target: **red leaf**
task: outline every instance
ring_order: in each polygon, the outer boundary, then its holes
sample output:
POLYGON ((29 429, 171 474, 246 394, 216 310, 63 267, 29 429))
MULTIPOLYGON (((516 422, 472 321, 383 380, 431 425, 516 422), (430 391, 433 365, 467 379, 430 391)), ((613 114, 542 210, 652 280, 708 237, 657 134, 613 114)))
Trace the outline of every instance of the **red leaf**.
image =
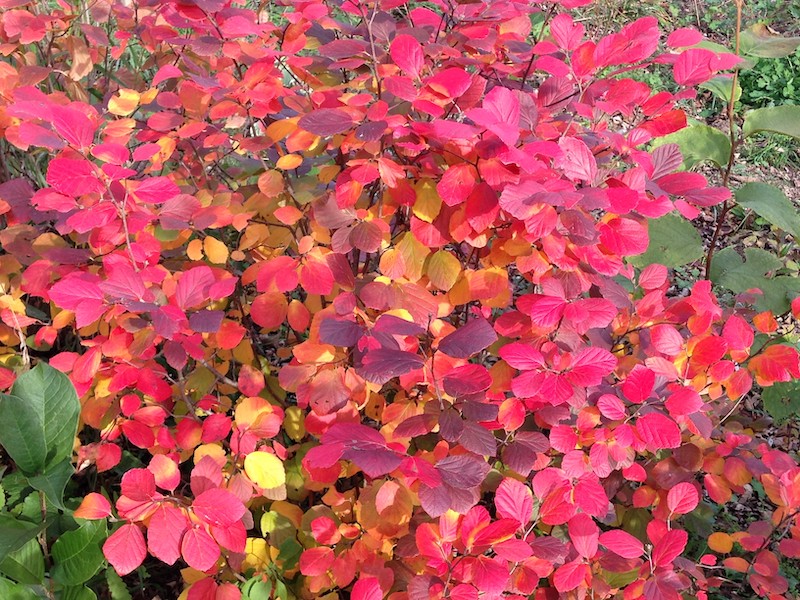
POLYGON ((194 569, 201 571, 206 571, 212 568, 216 563, 220 556, 220 550, 218 545, 211 536, 211 535, 204 530, 199 528, 190 528, 184 535, 181 544, 181 554, 188 565, 194 569))
POLYGON ((478 317, 444 337, 439 343, 438 349, 446 354, 455 358, 467 358, 485 349, 497 340, 497 335, 490 323, 482 317, 478 317))
POLYGON ((95 165, 84 159, 55 158, 49 163, 46 177, 47 183, 60 192, 68 196, 77 197, 82 195, 102 192, 105 186, 97 179, 95 165))
POLYGON ((699 394, 692 387, 681 387, 671 393, 667 399, 665 405, 670 414, 676 416, 690 415, 699 411, 704 404, 699 394))
POLYGON ((563 171, 564 175, 573 180, 578 181, 582 181, 588 184, 592 184, 597 176, 597 162, 591 151, 585 142, 573 137, 564 137, 559 140, 559 145, 562 151, 562 155, 556 159, 555 165, 563 171))
POLYGON ((218 488, 212 488, 201 493, 192 504, 192 509, 198 517, 209 525, 220 526, 227 526, 241 520, 247 510, 241 500, 228 491, 218 488))
POLYGON ((129 523, 121 527, 106 540, 103 546, 103 553, 119 575, 124 576, 133 571, 141 565, 147 554, 144 537, 139 526, 129 523))
POLYGON ((613 530, 602 533, 599 537, 599 543, 621 557, 631 559, 638 558, 643 554, 644 550, 642 542, 632 535, 622 530, 613 530))
POLYGON ((653 549, 652 558, 653 562, 657 567, 661 567, 669 565, 682 553, 688 540, 688 533, 684 530, 674 529, 666 532, 653 549))
POLYGON ((135 184, 131 190, 133 195, 140 201, 144 203, 153 204, 163 203, 177 196, 180 192, 180 188, 170 179, 166 177, 160 176, 146 179, 135 184))
POLYGON ((299 567, 302 574, 308 576, 315 576, 324 574, 334 563, 335 557, 331 548, 325 546, 321 546, 304 550, 299 559, 299 567))
POLYGON ((415 38, 407 34, 400 34, 394 38, 390 46, 389 52, 392 59, 397 66, 403 71, 416 79, 419 77, 423 67, 425 58, 422 46, 415 38))
POLYGON ((515 479, 506 477, 498 487, 495 497, 495 505, 498 517, 503 518, 510 518, 516 520, 520 526, 526 526, 530 521, 533 509, 533 496, 529 487, 523 483, 515 479))
POLYGON ((366 577, 358 580, 354 585, 350 596, 351 600, 382 600, 384 595, 377 578, 373 577, 366 577))
POLYGON ((199 266, 188 270, 182 273, 175 290, 175 300, 179 308, 183 310, 195 307, 208 300, 208 289, 215 281, 213 273, 209 267, 203 266, 199 266))
POLYGON ((697 506, 699 502, 699 493, 697 489, 693 484, 687 482, 683 482, 674 486, 669 490, 667 498, 667 503, 670 513, 682 515, 693 511, 697 506))
POLYGON ((95 127, 91 120, 82 112, 74 108, 67 106, 54 106, 51 111, 52 117, 52 123, 57 132, 69 143, 73 146, 80 149, 85 149, 92 145, 94 137, 95 127))
POLYGON ((641 365, 636 365, 625 380, 622 386, 622 390, 628 400, 635 403, 640 404, 649 397, 653 390, 655 382, 655 373, 651 370, 641 365))
POLYGON ((676 60, 673 66, 673 75, 675 80, 679 85, 688 86, 695 86, 709 80, 713 74, 712 66, 715 60, 715 54, 711 50, 696 48, 692 48, 681 53, 676 60))
POLYGON ((695 29, 686 27, 687 28, 680 28, 670 33, 667 39, 667 45, 672 48, 679 48, 693 46, 702 41, 704 35, 695 29))
POLYGON ((636 429, 643 441, 651 452, 669 448, 677 448, 681 443, 681 433, 677 424, 665 415, 658 413, 650 413, 638 418, 636 425, 636 429))
POLYGON ((298 122, 299 127, 315 135, 322 136, 330 136, 347 131, 353 127, 354 123, 353 119, 346 110, 337 108, 322 108, 303 115, 298 122))
POLYGON ((479 556, 474 566, 473 582, 478 589, 492 595, 503 591, 509 579, 509 570, 505 562, 498 559, 493 559, 486 556, 479 556))
POLYGON ((587 559, 591 559, 598 551, 599 528, 592 518, 587 513, 579 513, 570 519, 568 525, 569 536, 572 543, 579 555, 587 559))
POLYGON ((591 571, 588 565, 584 563, 580 558, 559 567, 555 572, 553 581, 556 588, 559 592, 564 593, 568 592, 588 583, 591 578, 591 571))
POLYGON ((567 378, 575 385, 586 387, 598 385, 602 382, 603 378, 611 373, 617 365, 617 358, 607 350, 597 347, 586 347, 577 353, 573 361, 571 368, 567 374, 567 378))
POLYGON ((181 554, 181 540, 184 533, 189 528, 189 522, 183 511, 168 504, 161 504, 153 514, 149 522, 147 539, 148 549, 153 556, 172 566, 181 554))
POLYGON ((466 163, 459 163, 448 168, 437 184, 437 191, 447 206, 455 206, 461 204, 467 200, 475 186, 477 179, 477 171, 473 165, 466 163))

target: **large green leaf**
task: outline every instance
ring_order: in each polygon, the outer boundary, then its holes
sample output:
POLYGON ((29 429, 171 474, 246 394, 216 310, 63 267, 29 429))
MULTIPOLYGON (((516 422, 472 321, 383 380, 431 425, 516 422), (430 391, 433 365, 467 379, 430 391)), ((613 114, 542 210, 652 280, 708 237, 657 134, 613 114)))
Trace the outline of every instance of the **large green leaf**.
POLYGON ((35 538, 44 527, 44 525, 18 519, 7 513, 0 513, 0 560, 2 560, 12 552, 20 548, 30 540, 35 538))
POLYGON ((744 262, 734 248, 726 248, 715 254, 711 267, 711 281, 736 293, 742 293, 753 288, 760 289, 763 293, 755 305, 762 310, 767 309, 779 314, 789 310, 790 298, 800 293, 800 279, 788 276, 773 276, 773 273, 784 265, 779 258, 764 250, 757 248, 746 248, 744 262))
POLYGON ((745 137, 764 131, 772 132, 800 138, 800 106, 794 105, 785 105, 758 109, 748 112, 745 116, 743 131, 745 137))
POLYGON ((793 235, 796 239, 800 240, 800 216, 793 204, 779 188, 768 184, 756 182, 746 184, 735 193, 736 200, 741 206, 751 209, 772 224, 793 235))
POLYGON ((0 443, 24 474, 30 476, 43 474, 49 466, 57 464, 71 457, 74 440, 77 430, 80 406, 74 387, 66 375, 44 363, 39 363, 36 367, 19 376, 12 388, 11 395, 0 394, 0 443))
POLYGON ((74 473, 74 468, 70 459, 47 468, 46 472, 40 475, 32 476, 28 477, 28 481, 33 488, 44 493, 49 503, 53 506, 64 511, 63 498, 65 489, 68 482, 74 473))
POLYGON ((648 250, 643 254, 630 258, 630 262, 635 266, 642 267, 656 263, 672 268, 678 267, 694 261, 702 257, 704 252, 702 241, 699 234, 689 221, 674 213, 670 213, 662 217, 651 221, 648 226, 649 240, 648 250))
POLYGON ((699 87, 710 91, 727 104, 731 99, 732 91, 737 102, 741 97, 743 91, 737 79, 735 87, 733 77, 729 75, 722 75, 713 78, 699 86, 699 87))
POLYGON ((717 129, 704 125, 690 126, 658 139, 654 146, 658 146, 668 143, 677 143, 684 158, 684 168, 689 169, 700 162, 711 161, 722 167, 729 162, 731 146, 728 136, 717 129))
POLYGON ((0 597, 4 600, 41 600, 41 598, 31 589, 25 585, 17 584, 7 579, 0 577, 0 597))
POLYGON ((58 600, 96 600, 97 596, 94 591, 82 585, 80 586, 68 587, 61 591, 58 597, 58 600))
POLYGON ((800 381, 793 381, 789 382, 779 382, 763 390, 762 397, 764 403, 764 407, 771 416, 777 421, 782 421, 796 414, 800 411, 800 381))
POLYGON ((19 549, 9 554, 0 564, 0 573, 20 583, 27 584, 42 584, 44 577, 44 559, 41 547, 37 539, 31 539, 19 549))
POLYGON ((107 536, 107 529, 105 521, 84 521, 77 530, 67 532, 61 535, 53 545, 51 554, 55 562, 52 572, 53 579, 62 584, 70 586, 79 585, 89 580, 93 575, 99 571, 105 560, 100 546, 107 536))
POLYGON ((762 58, 777 58, 786 57, 792 55, 800 45, 800 37, 785 37, 771 32, 764 23, 757 23, 742 31, 740 37, 741 51, 751 56, 762 58))

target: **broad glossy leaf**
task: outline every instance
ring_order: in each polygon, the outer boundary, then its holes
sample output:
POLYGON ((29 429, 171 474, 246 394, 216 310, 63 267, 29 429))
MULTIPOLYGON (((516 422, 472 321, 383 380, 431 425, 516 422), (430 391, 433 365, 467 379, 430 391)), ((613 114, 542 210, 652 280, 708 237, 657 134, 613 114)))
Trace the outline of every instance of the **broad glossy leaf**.
POLYGON ((748 182, 734 193, 738 204, 753 211, 774 225, 794 236, 796 240, 800 240, 800 215, 794 205, 779 188, 762 182, 748 182))
POLYGON ((0 443, 22 471, 29 475, 43 475, 47 469, 70 458, 77 429, 80 406, 75 389, 67 376, 41 361, 37 366, 17 377, 10 395, 0 395, 0 443))
POLYGON ((746 113, 743 128, 743 132, 746 138, 761 131, 778 133, 800 139, 800 106, 792 105, 784 105, 757 109, 746 113))
POLYGON ((37 540, 31 539, 20 548, 9 554, 4 559, 0 561, 0 573, 17 581, 22 584, 34 585, 39 584, 44 578, 45 566, 41 547, 37 540))
POLYGON ((81 584, 89 580, 101 567, 105 560, 100 545, 105 539, 107 532, 106 522, 102 521, 84 521, 78 529, 61 534, 52 547, 51 553, 55 564, 52 571, 53 578, 58 582, 65 585, 73 586, 81 584))
POLYGON ((655 143, 657 147, 671 142, 679 145, 684 161, 684 168, 691 169, 697 164, 706 161, 710 161, 720 166, 726 165, 730 157, 730 138, 718 129, 705 125, 693 125, 658 139, 655 143))
POLYGON ((699 234, 691 223, 675 213, 670 213, 659 218, 651 220, 648 225, 649 243, 646 253, 627 259, 636 266, 642 267, 652 264, 660 264, 672 268, 681 266, 702 258, 704 251, 703 244, 699 234))

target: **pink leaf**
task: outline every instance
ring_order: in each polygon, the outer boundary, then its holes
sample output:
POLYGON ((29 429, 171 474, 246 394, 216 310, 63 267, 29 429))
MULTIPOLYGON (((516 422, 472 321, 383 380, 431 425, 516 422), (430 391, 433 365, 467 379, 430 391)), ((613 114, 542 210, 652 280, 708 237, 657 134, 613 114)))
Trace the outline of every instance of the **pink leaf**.
POLYGON ((181 544, 181 554, 188 565, 194 569, 201 571, 206 571, 212 568, 216 563, 220 556, 220 552, 219 547, 210 534, 203 529, 195 528, 190 528, 184 535, 181 544))
POLYGON ((556 588, 559 592, 564 593, 571 591, 587 583, 591 577, 591 571, 588 565, 584 563, 580 558, 563 565, 556 570, 553 581, 556 588))
POLYGON ((52 123, 57 132, 69 143, 73 146, 80 149, 85 149, 92 145, 94 137, 95 127, 91 120, 82 112, 74 108, 66 106, 54 106, 51 111, 52 115, 52 123))
POLYGON ((656 567, 662 567, 670 565, 684 550, 688 540, 688 534, 685 530, 677 529, 673 529, 666 532, 653 549, 652 560, 656 567))
POLYGON ((695 29, 686 27, 688 28, 680 28, 672 32, 667 39, 667 45, 672 48, 679 48, 693 46, 702 41, 704 35, 695 29))
POLYGON ((354 585, 350 596, 351 600, 382 600, 384 595, 377 578, 373 577, 366 577, 358 580, 354 585))
POLYGON ((671 513, 682 515, 689 513, 695 509, 699 502, 699 493, 697 489, 693 484, 687 482, 683 482, 674 486, 669 490, 667 498, 667 504, 671 513))
POLYGON ((707 81, 713 74, 712 63, 714 65, 715 55, 712 51, 704 49, 694 48, 686 50, 679 55, 673 66, 673 75, 675 80, 679 85, 688 86, 694 86, 707 81))
POLYGON ((506 477, 498 487, 495 498, 495 505, 498 517, 503 518, 510 518, 516 520, 520 526, 526 526, 530 521, 533 509, 533 498, 532 493, 529 487, 523 483, 515 479, 506 477))
POLYGON ((129 523, 121 527, 106 540, 103 546, 103 553, 119 575, 124 576, 133 571, 141 565, 147 554, 144 537, 139 526, 129 523))
POLYGON ((97 178, 95 166, 88 161, 83 159, 56 158, 49 162, 46 179, 47 183, 60 192, 69 196, 76 197, 87 194, 103 192, 104 186, 97 178))
POLYGON ((621 557, 631 559, 640 557, 644 553, 644 548, 641 541, 626 531, 620 530, 613 530, 602 533, 599 537, 599 543, 621 557))
POLYGON ((183 535, 189 526, 189 522, 183 511, 168 504, 161 504, 152 515, 149 522, 147 539, 148 549, 153 556, 168 564, 174 564, 181 554, 180 546, 183 535))
POLYGON ((636 429, 642 439, 645 443, 648 450, 655 452, 659 450, 670 448, 677 448, 681 443, 681 433, 677 424, 665 415, 658 413, 650 413, 638 418, 636 425, 636 429))
POLYGON ((559 145, 562 151, 562 155, 555 160, 555 165, 561 169, 566 177, 574 180, 592 184, 597 176, 597 162, 590 149, 582 140, 571 137, 564 137, 559 140, 559 145))
POLYGON ((242 518, 247 510, 241 500, 228 491, 218 488, 212 488, 201 493, 192 504, 193 511, 199 518, 208 524, 221 527, 231 525, 242 518))
POLYGON ((599 528, 592 518, 587 513, 579 513, 570 519, 568 525, 569 536, 573 544, 579 555, 587 559, 591 559, 596 553, 598 549, 599 528))
POLYGON ((400 34, 392 41, 389 51, 391 57, 394 62, 401 70, 415 78, 419 78, 421 72, 424 65, 424 52, 420 43, 413 36, 406 34, 400 34))

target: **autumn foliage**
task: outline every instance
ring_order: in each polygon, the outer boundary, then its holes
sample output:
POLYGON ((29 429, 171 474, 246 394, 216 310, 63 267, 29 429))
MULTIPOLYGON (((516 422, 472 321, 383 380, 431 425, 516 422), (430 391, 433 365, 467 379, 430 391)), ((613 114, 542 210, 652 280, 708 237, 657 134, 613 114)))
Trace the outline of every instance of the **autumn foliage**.
POLYGON ((1 388, 9 388, 29 355, 68 374, 82 400, 77 471, 100 473, 74 516, 117 523, 102 550, 120 576, 158 560, 183 570, 187 600, 282 597, 371 599, 609 598, 663 600, 706 596, 739 572, 759 598, 788 598, 779 560, 800 558, 800 469, 792 457, 755 436, 735 415, 737 401, 754 387, 800 378, 797 350, 775 341, 776 319, 749 307, 753 295, 722 304, 704 279, 682 294, 660 264, 636 269, 628 259, 648 249, 648 220, 676 211, 688 219, 731 196, 698 173, 682 173, 679 147, 649 143, 686 125, 680 101, 693 98, 695 86, 737 65, 737 56, 708 49, 694 30, 661 35, 654 19, 644 18, 601 40, 590 41, 569 12, 584 2, 285 0, 256 7, 226 0, 61 2, 52 10, 21 0, 0 0, 0 131, 5 166, 0 186, 1 388), (689 518, 700 509, 722 505, 757 485, 770 509, 744 529, 695 535, 689 518), (670 65, 678 92, 653 90, 630 74, 653 65, 670 65))

